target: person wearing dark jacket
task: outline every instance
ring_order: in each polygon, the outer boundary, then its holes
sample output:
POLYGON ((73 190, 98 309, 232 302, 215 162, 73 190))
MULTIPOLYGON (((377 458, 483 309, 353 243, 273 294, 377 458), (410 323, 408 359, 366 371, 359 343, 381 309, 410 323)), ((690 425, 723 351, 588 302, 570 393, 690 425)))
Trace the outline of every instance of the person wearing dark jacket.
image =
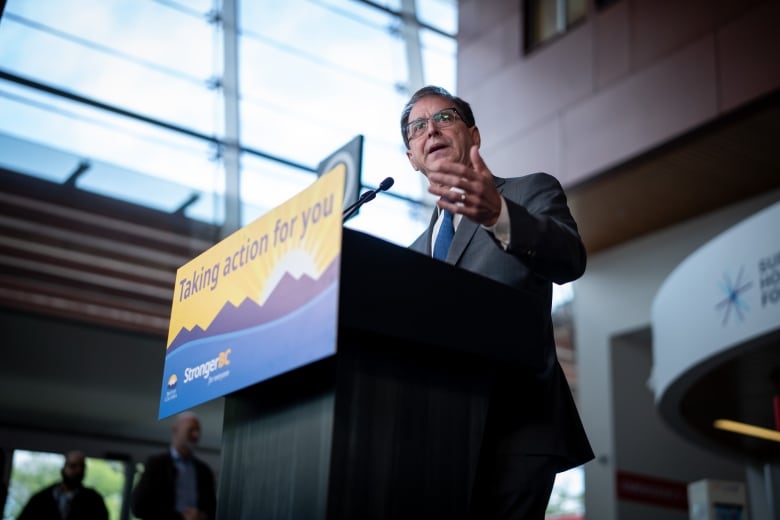
POLYGON ((45 488, 32 496, 23 509, 17 520, 108 520, 108 512, 102 496, 94 490, 83 486, 82 482, 86 472, 84 452, 72 451, 66 454, 64 466, 61 471, 62 481, 58 483, 45 488))
MULTIPOLYGON (((508 363, 499 370, 489 408, 470 504, 470 518, 477 520, 543 520, 557 473, 593 460, 593 453, 556 354, 551 315, 552 283, 563 284, 579 278, 586 268, 586 252, 562 188, 556 178, 543 172, 524 175, 511 170, 507 179, 494 175, 480 155, 481 136, 469 103, 437 86, 426 86, 415 93, 403 109, 401 119, 402 136, 411 166, 428 178, 428 192, 438 198, 428 226, 410 249, 530 294, 543 308, 545 318, 535 324, 543 340, 538 344, 527 344, 515 323, 485 323, 489 327, 517 337, 517 348, 536 353, 534 364, 508 363)), ((447 306, 453 318, 448 327, 457 327, 458 320, 469 319, 471 306, 490 306, 493 302, 481 300, 479 294, 464 294, 460 301, 431 302, 447 306)))
POLYGON ((186 412, 178 415, 173 423, 171 443, 168 451, 148 458, 141 478, 133 491, 132 504, 132 511, 135 516, 144 520, 211 520, 215 518, 216 510, 216 491, 214 475, 210 467, 194 455, 194 449, 200 437, 200 421, 194 413, 186 412))

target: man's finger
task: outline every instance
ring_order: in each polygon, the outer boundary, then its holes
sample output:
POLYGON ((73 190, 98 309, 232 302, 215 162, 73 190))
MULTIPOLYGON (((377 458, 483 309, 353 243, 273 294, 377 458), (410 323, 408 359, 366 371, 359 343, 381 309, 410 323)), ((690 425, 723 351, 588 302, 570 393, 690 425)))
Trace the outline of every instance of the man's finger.
POLYGON ((482 158, 479 152, 479 148, 475 144, 470 150, 470 158, 473 169, 479 176, 486 177, 491 177, 492 175, 482 158))

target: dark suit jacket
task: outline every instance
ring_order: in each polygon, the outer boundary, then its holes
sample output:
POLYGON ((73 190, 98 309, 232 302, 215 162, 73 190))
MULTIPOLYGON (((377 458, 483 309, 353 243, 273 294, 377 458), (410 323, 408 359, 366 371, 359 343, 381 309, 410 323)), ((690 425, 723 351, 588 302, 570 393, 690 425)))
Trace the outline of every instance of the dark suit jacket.
MULTIPOLYGON (((180 514, 175 511, 175 487, 176 467, 170 452, 153 456, 147 460, 144 472, 133 492, 132 503, 132 511, 135 516, 144 520, 157 520, 180 519, 180 514)), ((210 467, 202 461, 193 457, 193 461, 196 471, 198 499, 198 509, 206 513, 209 520, 214 519, 216 514, 216 490, 214 476, 210 467)))
MULTIPOLYGON (((83 487, 74 496, 71 503, 69 517, 65 520, 108 520, 108 512, 102 496, 93 489, 83 487)), ((20 514, 17 520, 60 520, 61 518, 57 502, 54 497, 54 489, 60 484, 55 484, 40 491, 32 496, 20 514)))
MULTIPOLYGON (((511 224, 510 249, 505 251, 490 232, 465 217, 461 219, 446 260, 449 263, 513 287, 539 296, 548 311, 552 301, 552 282, 560 284, 574 280, 583 274, 586 266, 586 253, 560 183, 549 174, 537 173, 523 177, 507 179, 495 178, 496 187, 506 200, 511 224)), ((557 470, 562 471, 591 460, 593 455, 568 385, 557 359, 550 313, 544 312, 548 319, 537 325, 543 329, 544 344, 537 345, 543 355, 541 364, 506 366, 501 369, 491 404, 486 426, 489 449, 502 453, 518 453, 553 456, 559 461, 557 470)), ((431 256, 431 231, 438 215, 434 212, 427 230, 411 245, 411 249, 431 256)), ((506 333, 516 335, 520 346, 524 330, 513 330, 513 323, 497 323, 484 325, 506 328, 506 333)), ((478 305, 491 305, 480 300, 478 295, 470 295, 478 305)))

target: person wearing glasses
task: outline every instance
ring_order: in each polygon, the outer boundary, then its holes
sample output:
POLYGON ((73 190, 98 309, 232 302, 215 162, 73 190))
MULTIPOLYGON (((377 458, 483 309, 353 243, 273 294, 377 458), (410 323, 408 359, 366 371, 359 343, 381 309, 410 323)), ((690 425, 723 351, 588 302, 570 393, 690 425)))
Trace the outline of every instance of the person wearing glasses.
MULTIPOLYGON (((586 253, 561 185, 553 176, 541 172, 523 176, 517 171, 505 172, 506 178, 493 175, 480 154, 481 136, 469 103, 439 87, 429 85, 415 92, 402 110, 401 133, 411 166, 427 177, 429 192, 438 198, 429 226, 409 248, 535 295, 545 308, 546 321, 536 324, 543 330, 544 344, 532 345, 543 353, 545 363, 541 368, 521 365, 501 367, 491 399, 471 501, 469 518, 543 520, 556 474, 593 459, 593 453, 556 354, 551 314, 552 283, 562 284, 579 278, 586 268, 586 253)), ((469 313, 469 305, 491 305, 475 295, 466 295, 453 309, 453 326, 469 313)), ((518 338, 518 348, 530 348, 523 342, 524 330, 516 330, 514 323, 487 323, 485 327, 497 327, 518 338)))

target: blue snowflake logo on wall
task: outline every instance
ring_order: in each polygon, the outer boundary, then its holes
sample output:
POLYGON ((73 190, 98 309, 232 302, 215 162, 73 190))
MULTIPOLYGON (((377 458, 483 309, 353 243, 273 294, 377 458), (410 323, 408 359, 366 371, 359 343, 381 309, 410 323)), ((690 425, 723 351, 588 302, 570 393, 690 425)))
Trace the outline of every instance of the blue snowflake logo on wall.
POLYGON ((722 324, 726 325, 732 312, 738 317, 741 322, 744 318, 744 314, 750 310, 749 306, 745 301, 742 295, 753 285, 750 281, 742 282, 744 268, 741 266, 736 280, 732 281, 728 273, 724 273, 723 278, 719 285, 721 290, 727 296, 716 305, 716 310, 723 310, 723 317, 722 324))

